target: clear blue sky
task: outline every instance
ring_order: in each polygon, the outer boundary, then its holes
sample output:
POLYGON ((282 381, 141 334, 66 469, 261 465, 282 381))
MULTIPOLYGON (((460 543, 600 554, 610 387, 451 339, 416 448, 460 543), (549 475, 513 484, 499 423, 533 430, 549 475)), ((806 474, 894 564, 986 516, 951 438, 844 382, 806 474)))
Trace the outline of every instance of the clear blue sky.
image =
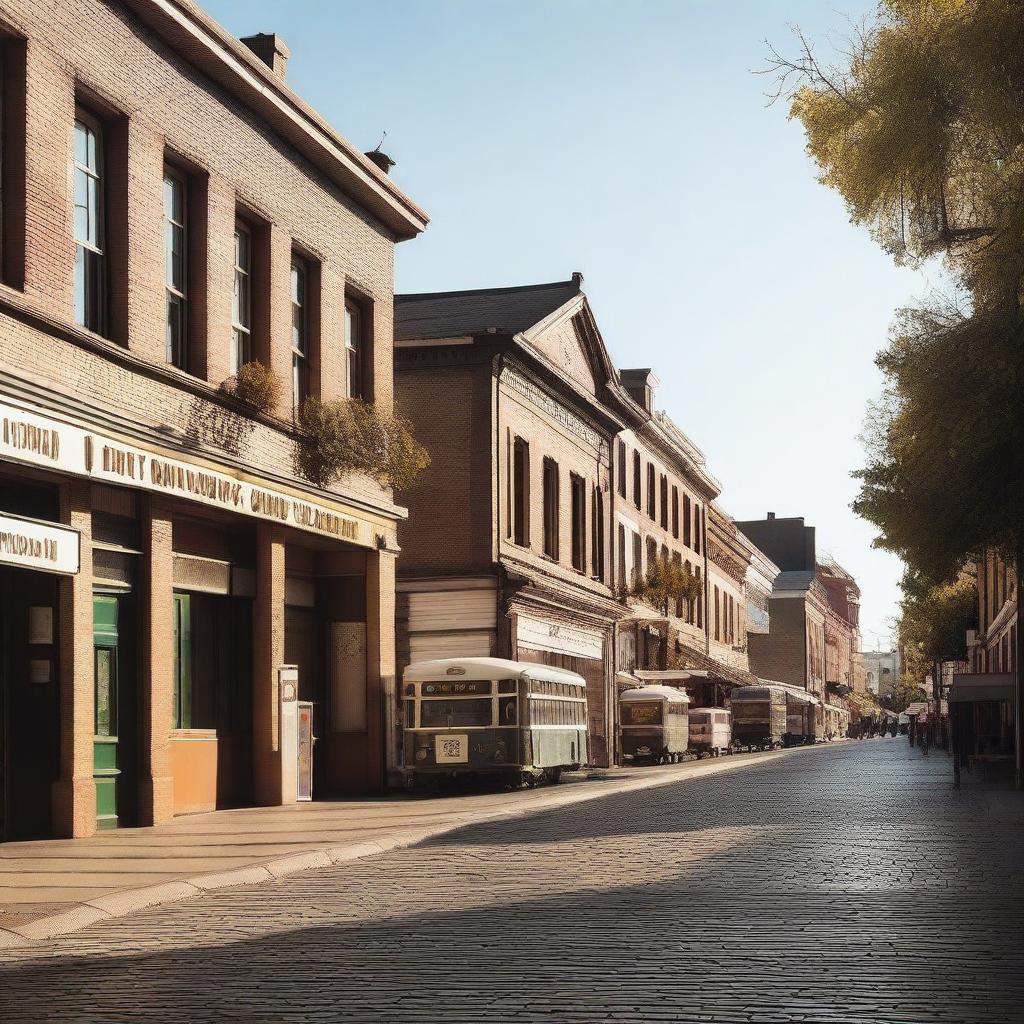
POLYGON ((663 381, 657 401, 706 452, 711 470, 724 482, 721 505, 736 518, 801 515, 817 528, 818 546, 855 574, 861 586, 864 647, 887 643, 898 596, 898 561, 871 548, 873 529, 850 512, 866 402, 881 389, 872 356, 884 343, 894 309, 926 291, 926 277, 895 266, 847 217, 840 199, 816 182, 799 124, 787 122, 784 105, 766 106, 768 80, 751 72, 765 63, 765 39, 792 50, 788 24, 797 22, 813 39, 840 41, 847 16, 858 18, 875 6, 868 0, 445 0, 379 0, 374 4, 317 0, 205 0, 204 6, 235 35, 276 30, 293 51, 287 77, 295 89, 362 150, 374 147, 385 128, 396 180, 432 217, 426 235, 398 249, 397 290, 418 291, 519 284, 564 279, 578 269, 616 365, 654 367, 663 381))

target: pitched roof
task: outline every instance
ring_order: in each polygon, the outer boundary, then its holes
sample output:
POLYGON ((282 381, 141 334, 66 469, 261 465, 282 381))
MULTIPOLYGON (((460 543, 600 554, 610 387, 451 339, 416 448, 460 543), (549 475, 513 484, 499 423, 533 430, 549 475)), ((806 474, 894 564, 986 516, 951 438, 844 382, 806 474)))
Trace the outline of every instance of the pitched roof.
POLYGON ((580 293, 582 280, 577 274, 569 280, 535 285, 443 292, 395 295, 395 337, 397 341, 471 336, 493 330, 500 333, 516 334, 535 325, 580 293))
POLYGON ((775 581, 773 588, 776 591, 810 590, 815 580, 815 573, 811 571, 801 571, 780 572, 775 581))

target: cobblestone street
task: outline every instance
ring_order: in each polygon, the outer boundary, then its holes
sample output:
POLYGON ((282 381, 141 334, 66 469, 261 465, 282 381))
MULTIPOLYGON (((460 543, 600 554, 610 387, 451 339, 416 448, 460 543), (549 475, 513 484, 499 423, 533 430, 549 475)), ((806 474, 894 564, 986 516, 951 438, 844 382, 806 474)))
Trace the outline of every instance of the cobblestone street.
POLYGON ((975 786, 953 793, 946 756, 921 757, 901 738, 829 745, 718 774, 469 828, 412 848, 260 885, 214 893, 92 927, 60 941, 0 954, 0 1020, 14 1021, 422 1021, 698 1021, 989 1022, 1019 1022, 1024 1001, 1024 861, 1022 801, 1008 791, 975 786))

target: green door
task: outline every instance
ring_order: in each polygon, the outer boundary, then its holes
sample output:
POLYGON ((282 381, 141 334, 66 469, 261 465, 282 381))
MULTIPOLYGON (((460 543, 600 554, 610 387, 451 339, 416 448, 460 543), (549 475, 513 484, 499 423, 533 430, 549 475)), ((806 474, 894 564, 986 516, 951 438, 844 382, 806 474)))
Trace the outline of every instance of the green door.
POLYGON ((97 828, 116 828, 119 824, 118 789, 122 769, 118 742, 119 720, 119 639, 118 626, 120 601, 117 595, 95 594, 94 599, 94 662, 95 682, 94 775, 96 788, 97 828))

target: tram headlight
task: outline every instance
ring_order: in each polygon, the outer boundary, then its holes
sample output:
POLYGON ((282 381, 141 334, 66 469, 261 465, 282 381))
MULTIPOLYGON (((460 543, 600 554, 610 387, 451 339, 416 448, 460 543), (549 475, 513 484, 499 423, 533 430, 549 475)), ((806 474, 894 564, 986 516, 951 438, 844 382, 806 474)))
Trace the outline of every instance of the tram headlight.
POLYGON ((428 752, 425 747, 421 747, 416 750, 415 755, 416 760, 421 761, 426 760, 428 752))

